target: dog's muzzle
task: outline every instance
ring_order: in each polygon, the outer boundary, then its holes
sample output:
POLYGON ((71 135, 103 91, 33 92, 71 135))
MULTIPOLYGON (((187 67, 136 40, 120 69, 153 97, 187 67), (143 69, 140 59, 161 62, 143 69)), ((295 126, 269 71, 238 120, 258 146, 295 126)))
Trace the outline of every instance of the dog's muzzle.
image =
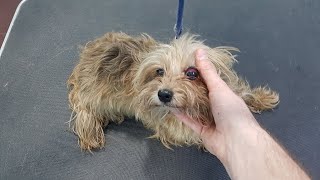
POLYGON ((164 103, 167 103, 171 101, 173 96, 173 92, 167 89, 161 89, 163 90, 159 90, 158 93, 159 100, 164 103))

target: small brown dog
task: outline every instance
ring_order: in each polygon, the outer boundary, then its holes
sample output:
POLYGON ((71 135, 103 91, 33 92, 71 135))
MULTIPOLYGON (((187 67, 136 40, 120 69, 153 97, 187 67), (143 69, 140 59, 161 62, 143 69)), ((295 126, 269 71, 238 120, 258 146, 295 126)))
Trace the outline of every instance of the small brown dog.
POLYGON ((208 97, 208 91, 198 72, 195 67, 195 61, 194 52, 201 47, 208 53, 209 58, 215 66, 220 76, 236 94, 242 98, 253 113, 274 108, 279 102, 278 94, 266 87, 259 87, 251 89, 247 82, 238 77, 232 66, 236 60, 230 51, 237 51, 236 47, 222 47, 210 48, 197 40, 195 35, 185 34, 178 39, 174 39, 170 44, 164 44, 157 42, 149 36, 144 34, 137 37, 132 37, 123 33, 107 33, 106 35, 86 44, 81 54, 79 63, 73 71, 68 81, 70 106, 75 114, 71 119, 74 132, 79 138, 80 147, 87 150, 104 147, 105 137, 103 129, 109 122, 121 123, 125 117, 135 117, 155 133, 152 137, 160 139, 165 146, 174 145, 201 145, 201 139, 194 132, 179 121, 170 113, 170 109, 175 108, 183 112, 207 125, 214 123, 210 108, 208 97))

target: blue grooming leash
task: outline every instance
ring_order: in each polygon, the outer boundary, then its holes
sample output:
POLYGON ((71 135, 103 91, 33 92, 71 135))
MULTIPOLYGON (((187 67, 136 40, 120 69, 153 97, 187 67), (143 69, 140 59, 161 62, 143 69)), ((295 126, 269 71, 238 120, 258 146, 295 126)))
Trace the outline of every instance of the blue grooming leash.
POLYGON ((176 23, 174 27, 175 35, 175 37, 177 40, 182 33, 182 22, 183 12, 184 4, 184 0, 179 0, 178 8, 177 17, 176 23))

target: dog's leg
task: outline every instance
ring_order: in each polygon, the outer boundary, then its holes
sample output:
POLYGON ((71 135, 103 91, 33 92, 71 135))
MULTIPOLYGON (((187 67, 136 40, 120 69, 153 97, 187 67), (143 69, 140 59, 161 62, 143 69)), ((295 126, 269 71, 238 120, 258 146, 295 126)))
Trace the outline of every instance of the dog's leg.
POLYGON ((279 101, 279 94, 267 87, 258 87, 251 89, 248 83, 244 81, 241 79, 239 79, 237 87, 235 92, 243 99, 248 106, 251 111, 255 113, 259 113, 262 111, 269 110, 274 108, 278 105, 279 101))
POLYGON ((277 93, 266 87, 258 87, 251 90, 251 93, 243 97, 244 100, 252 112, 259 113, 262 111, 267 110, 273 109, 274 108, 278 105, 279 101, 279 96, 277 93))
POLYGON ((75 77, 76 73, 73 72, 69 79, 68 78, 69 98, 70 107, 72 110, 74 115, 70 121, 70 124, 74 133, 79 137, 78 141, 81 149, 88 150, 92 150, 90 149, 103 147, 105 143, 105 138, 103 130, 103 127, 109 123, 105 120, 102 115, 97 109, 93 109, 94 106, 90 105, 94 98, 90 97, 89 94, 86 94, 81 91, 77 81, 75 77))
POLYGON ((75 133, 79 138, 79 144, 81 148, 82 149, 86 150, 90 150, 96 148, 100 148, 104 146, 105 142, 105 138, 103 128, 103 127, 109 122, 104 120, 101 116, 97 115, 93 112, 91 112, 85 109, 81 110, 79 110, 76 114, 74 118, 73 127, 73 129, 75 133))

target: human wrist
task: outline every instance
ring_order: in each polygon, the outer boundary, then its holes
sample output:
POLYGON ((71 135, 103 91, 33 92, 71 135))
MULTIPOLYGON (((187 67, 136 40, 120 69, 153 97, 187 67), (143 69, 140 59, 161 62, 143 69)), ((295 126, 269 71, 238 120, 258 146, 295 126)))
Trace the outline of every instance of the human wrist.
POLYGON ((216 155, 225 166, 229 166, 229 167, 235 162, 232 162, 236 160, 240 157, 235 157, 237 156, 241 156, 246 153, 248 149, 254 148, 258 146, 259 140, 262 134, 265 134, 265 132, 258 123, 254 122, 251 122, 247 123, 240 123, 231 130, 224 134, 224 152, 217 153, 217 155, 216 155))
POLYGON ((253 124, 242 128, 234 134, 229 136, 226 140, 225 156, 219 158, 226 169, 231 179, 270 179, 272 177, 275 179, 310 179, 306 173, 303 170, 286 152, 265 130, 258 125, 253 124))

